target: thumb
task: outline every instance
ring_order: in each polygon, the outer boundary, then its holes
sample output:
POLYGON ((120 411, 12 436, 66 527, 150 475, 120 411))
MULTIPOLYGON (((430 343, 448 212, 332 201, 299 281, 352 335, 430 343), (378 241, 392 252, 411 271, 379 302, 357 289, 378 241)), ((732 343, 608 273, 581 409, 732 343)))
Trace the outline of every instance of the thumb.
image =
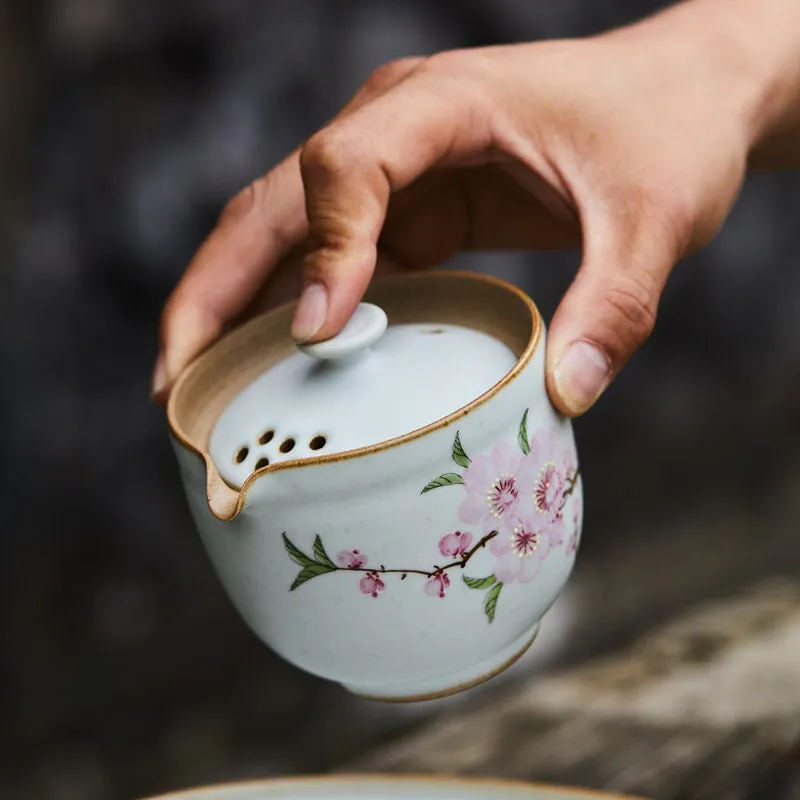
POLYGON ((577 275, 554 315, 548 334, 546 380, 551 400, 558 410, 570 417, 579 416, 592 407, 628 360, 648 339, 655 325, 658 305, 665 283, 680 253, 668 235, 642 223, 632 232, 628 226, 601 225, 605 230, 585 231, 584 259, 577 275))

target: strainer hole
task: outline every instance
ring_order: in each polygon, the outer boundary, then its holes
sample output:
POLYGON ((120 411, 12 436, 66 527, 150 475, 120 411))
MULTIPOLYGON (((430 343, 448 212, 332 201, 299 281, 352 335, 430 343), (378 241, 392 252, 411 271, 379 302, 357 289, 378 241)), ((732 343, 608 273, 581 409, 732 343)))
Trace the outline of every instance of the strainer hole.
POLYGON ((294 448, 295 444, 295 440, 292 438, 287 438, 280 444, 279 449, 281 453, 288 453, 294 448))
POLYGON ((255 464, 255 470, 258 470, 268 466, 270 462, 268 458, 264 457, 260 457, 255 464))
POLYGON ((244 462, 247 458, 249 454, 249 448, 245 446, 237 450, 234 456, 234 460, 236 464, 240 464, 244 462))
POLYGON ((273 429, 269 429, 264 431, 258 439, 258 443, 261 445, 265 445, 269 443, 274 438, 275 432, 273 429))
POLYGON ((327 440, 326 436, 321 435, 317 435, 310 440, 309 444, 309 448, 314 451, 320 450, 326 446, 327 440))

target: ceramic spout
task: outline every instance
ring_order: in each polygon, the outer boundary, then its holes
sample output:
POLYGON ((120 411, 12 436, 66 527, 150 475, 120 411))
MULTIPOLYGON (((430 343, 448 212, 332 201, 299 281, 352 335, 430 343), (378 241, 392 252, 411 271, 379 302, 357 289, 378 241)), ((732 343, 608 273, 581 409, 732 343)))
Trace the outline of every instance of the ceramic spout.
POLYGON ((241 493, 226 485, 214 468, 208 470, 207 497, 210 511, 219 519, 223 521, 231 521, 238 513, 241 493))

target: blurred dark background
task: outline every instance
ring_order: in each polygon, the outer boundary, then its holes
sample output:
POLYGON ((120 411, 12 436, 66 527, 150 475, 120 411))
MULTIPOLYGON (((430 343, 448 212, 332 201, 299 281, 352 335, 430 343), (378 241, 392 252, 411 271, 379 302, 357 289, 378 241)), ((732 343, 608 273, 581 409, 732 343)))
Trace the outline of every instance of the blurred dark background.
MULTIPOLYGON (((3 259, 0 443, 3 511, 0 534, 0 797, 27 800, 114 800, 203 782, 332 768, 449 707, 387 708, 356 700, 282 663, 250 634, 223 596, 189 520, 161 414, 148 400, 159 309, 226 200, 329 118, 377 65, 394 58, 449 48, 589 33, 634 19, 666 3, 635 0, 225 0, 3 0, 0 10, 0 207, 3 259)), ((587 489, 587 515, 582 558, 574 580, 632 548, 659 547, 651 522, 701 506, 743 501, 759 514, 772 486, 796 462, 800 391, 800 182, 786 175, 753 177, 718 241, 677 271, 667 290, 656 333, 595 411, 577 425, 587 489)), ((505 679, 600 652, 683 603, 750 574, 796 568, 800 546, 770 555, 768 529, 741 562, 727 566, 725 548, 712 556, 716 576, 648 605, 648 586, 632 583, 629 603, 585 636, 571 638, 569 629, 597 612, 579 604, 553 622, 563 627, 546 653, 505 679)), ((549 317, 575 270, 578 254, 473 257, 463 265, 500 274, 525 287, 549 317)), ((675 586, 682 586, 682 563, 672 562, 675 586)))

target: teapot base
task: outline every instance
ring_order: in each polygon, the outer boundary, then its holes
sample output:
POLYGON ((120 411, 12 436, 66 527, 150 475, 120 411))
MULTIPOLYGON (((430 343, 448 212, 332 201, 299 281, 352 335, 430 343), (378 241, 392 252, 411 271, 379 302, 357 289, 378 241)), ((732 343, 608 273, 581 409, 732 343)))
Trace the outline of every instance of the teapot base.
POLYGON ((510 668, 527 652, 537 637, 541 622, 537 622, 509 645, 491 657, 469 668, 447 676, 401 684, 394 684, 383 687, 348 684, 342 684, 343 688, 353 694, 368 700, 390 703, 408 703, 432 701, 467 691, 488 681, 510 668))

